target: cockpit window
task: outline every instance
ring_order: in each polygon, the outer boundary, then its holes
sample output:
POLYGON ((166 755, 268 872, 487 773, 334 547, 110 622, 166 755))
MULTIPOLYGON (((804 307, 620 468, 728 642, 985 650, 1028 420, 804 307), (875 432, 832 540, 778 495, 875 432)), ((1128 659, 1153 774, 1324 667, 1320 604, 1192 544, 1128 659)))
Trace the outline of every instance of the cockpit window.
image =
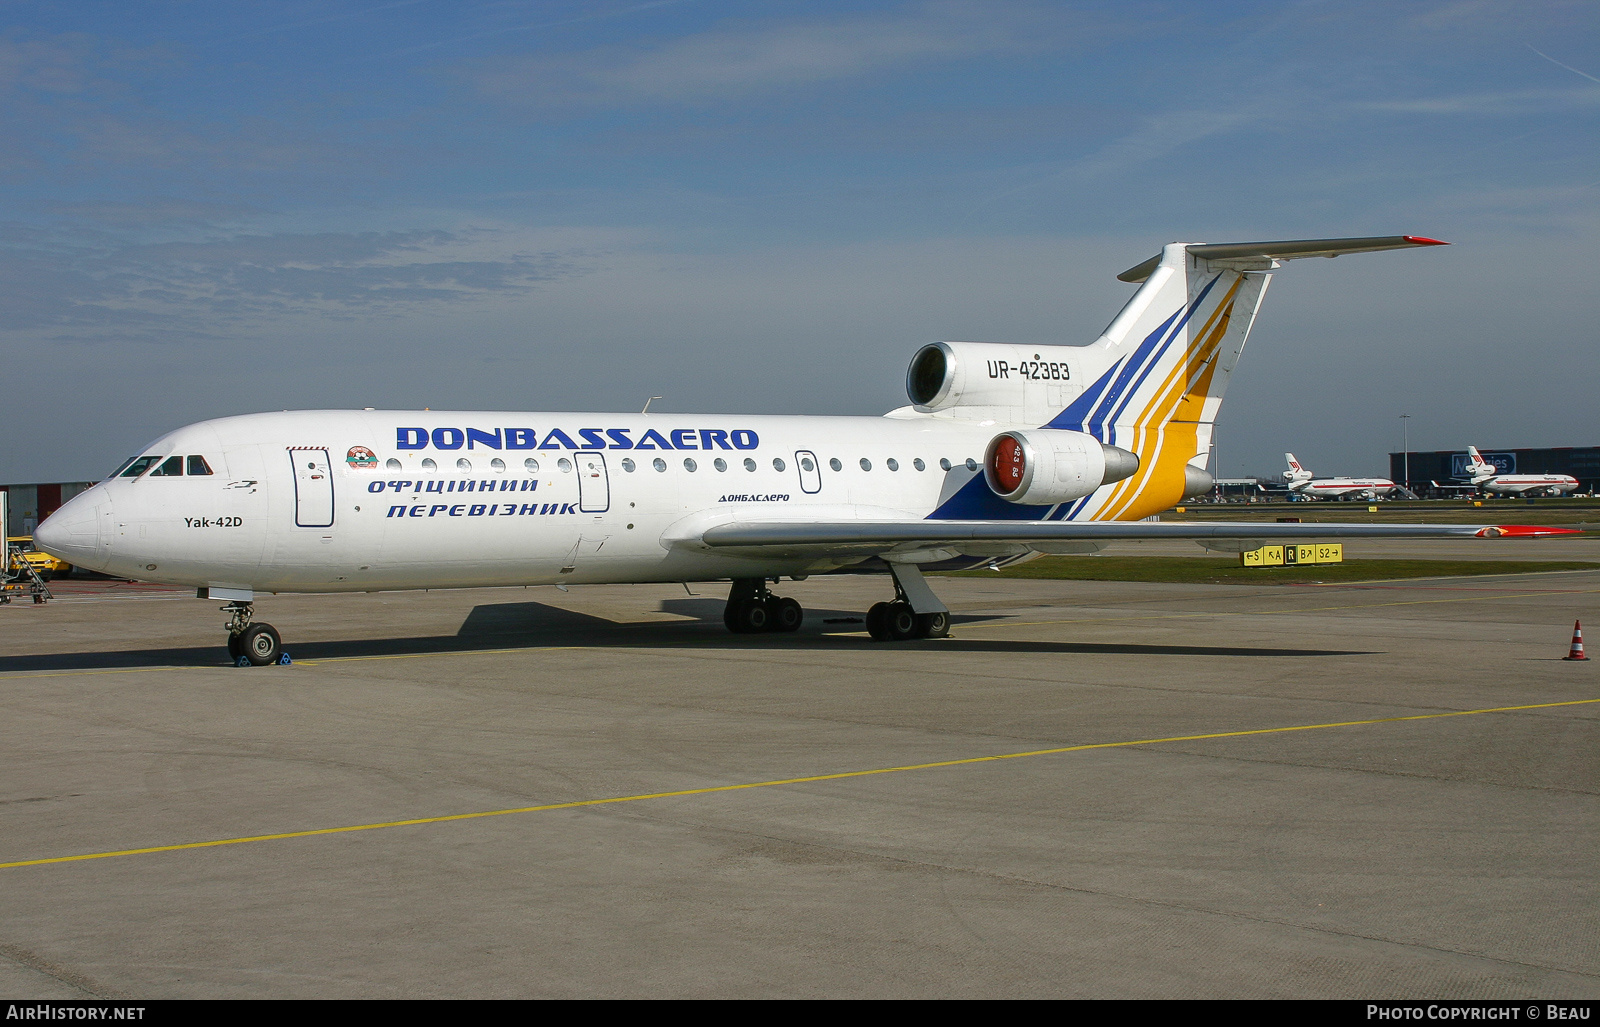
POLYGON ((172 456, 163 461, 160 465, 150 472, 150 477, 163 476, 183 476, 183 456, 172 456))
POLYGON ((191 476, 202 476, 214 474, 203 455, 188 455, 187 460, 187 474, 191 476))
POLYGON ((137 458, 130 462, 121 473, 120 477, 137 477, 142 474, 161 458, 159 456, 148 455, 137 458))
POLYGON ((138 458, 137 455, 126 460, 120 465, 106 478, 115 478, 122 474, 138 458))

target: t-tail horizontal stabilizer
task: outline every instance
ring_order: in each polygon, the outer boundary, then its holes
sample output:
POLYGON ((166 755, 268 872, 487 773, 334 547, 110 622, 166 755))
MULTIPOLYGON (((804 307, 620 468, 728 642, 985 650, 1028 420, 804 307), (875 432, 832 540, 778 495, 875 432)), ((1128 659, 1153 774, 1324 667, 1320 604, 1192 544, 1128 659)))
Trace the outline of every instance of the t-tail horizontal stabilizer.
MULTIPOLYGON (((1236 268, 1240 270, 1267 270, 1274 266, 1272 262, 1309 257, 1336 257, 1343 254, 1370 252, 1449 244, 1443 241, 1417 236, 1393 236, 1216 244, 1190 244, 1186 246, 1187 253, 1196 258, 1212 262, 1227 261, 1255 262, 1253 266, 1236 268)), ((1130 283, 1140 283, 1146 280, 1159 264, 1162 256, 1158 254, 1118 275, 1119 280, 1130 283)))

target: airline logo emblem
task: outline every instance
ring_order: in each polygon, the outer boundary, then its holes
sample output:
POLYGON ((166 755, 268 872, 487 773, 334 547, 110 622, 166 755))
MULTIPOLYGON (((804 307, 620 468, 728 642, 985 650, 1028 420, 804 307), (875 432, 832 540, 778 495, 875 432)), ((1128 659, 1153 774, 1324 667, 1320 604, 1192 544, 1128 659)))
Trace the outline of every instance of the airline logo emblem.
POLYGON ((418 427, 398 427, 396 431, 396 449, 410 451, 432 449, 450 451, 463 449, 524 450, 754 450, 760 445, 757 433, 749 429, 685 428, 670 429, 600 428, 575 429, 576 439, 564 429, 554 428, 541 434, 531 428, 513 427, 486 429, 471 427, 444 427, 429 429, 418 427))
POLYGON ((346 460, 350 467, 360 469, 369 469, 377 466, 378 460, 372 450, 362 446, 353 446, 348 450, 346 460))

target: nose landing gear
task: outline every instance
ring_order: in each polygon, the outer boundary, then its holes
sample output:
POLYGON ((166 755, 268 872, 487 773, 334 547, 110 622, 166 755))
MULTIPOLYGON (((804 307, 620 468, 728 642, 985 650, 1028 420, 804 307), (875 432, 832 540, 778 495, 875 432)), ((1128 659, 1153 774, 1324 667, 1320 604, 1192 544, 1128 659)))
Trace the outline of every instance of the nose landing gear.
POLYGON ((734 579, 724 613, 724 622, 729 631, 735 633, 792 632, 798 630, 803 620, 803 608, 792 598, 773 596, 766 587, 766 579, 734 579))
POLYGON ((252 623, 253 604, 246 602, 231 602, 220 609, 230 617, 226 625, 228 632, 228 653, 235 666, 260 666, 290 662, 283 652, 279 634, 269 623, 252 623))

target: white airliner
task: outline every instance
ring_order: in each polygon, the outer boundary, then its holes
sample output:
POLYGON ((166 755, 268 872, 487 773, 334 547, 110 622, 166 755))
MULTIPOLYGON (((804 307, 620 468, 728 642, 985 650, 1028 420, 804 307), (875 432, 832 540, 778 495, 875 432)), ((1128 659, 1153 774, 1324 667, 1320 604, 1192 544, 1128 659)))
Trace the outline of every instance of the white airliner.
POLYGON ((795 631, 804 616, 797 602, 771 594, 768 583, 842 569, 888 571, 896 597, 869 610, 866 626, 874 638, 899 640, 947 634, 948 612, 923 579, 923 569, 1006 564, 1046 553, 1093 552, 1112 539, 1189 538, 1216 549, 1252 549, 1271 539, 1536 535, 1561 531, 1516 526, 1173 523, 1141 521, 1212 485, 1205 468, 1217 410, 1270 276, 1281 260, 1441 244, 1403 236, 1246 244, 1174 244, 1118 277, 1141 286, 1101 336, 1087 346, 1051 347, 952 342, 928 344, 912 358, 906 383, 912 404, 876 417, 401 411, 301 411, 228 416, 183 427, 152 442, 105 481, 72 499, 36 529, 36 545, 81 567, 149 581, 195 585, 201 598, 227 601, 229 654, 241 665, 274 663, 281 653, 277 631, 251 619, 258 594, 522 585, 732 580, 724 621, 733 632, 795 631))
POLYGON ((1288 468, 1283 476, 1291 492, 1307 498, 1341 498, 1358 497, 1370 500, 1393 493, 1398 487, 1392 480, 1377 478, 1353 478, 1347 477, 1315 478, 1312 472, 1302 466, 1292 453, 1285 453, 1288 468))
POLYGON ((1468 446, 1467 474, 1472 485, 1486 492, 1531 496, 1541 494, 1558 496, 1578 488, 1580 483, 1573 476, 1558 474, 1519 475, 1500 473, 1494 465, 1484 459, 1475 447, 1468 446))

